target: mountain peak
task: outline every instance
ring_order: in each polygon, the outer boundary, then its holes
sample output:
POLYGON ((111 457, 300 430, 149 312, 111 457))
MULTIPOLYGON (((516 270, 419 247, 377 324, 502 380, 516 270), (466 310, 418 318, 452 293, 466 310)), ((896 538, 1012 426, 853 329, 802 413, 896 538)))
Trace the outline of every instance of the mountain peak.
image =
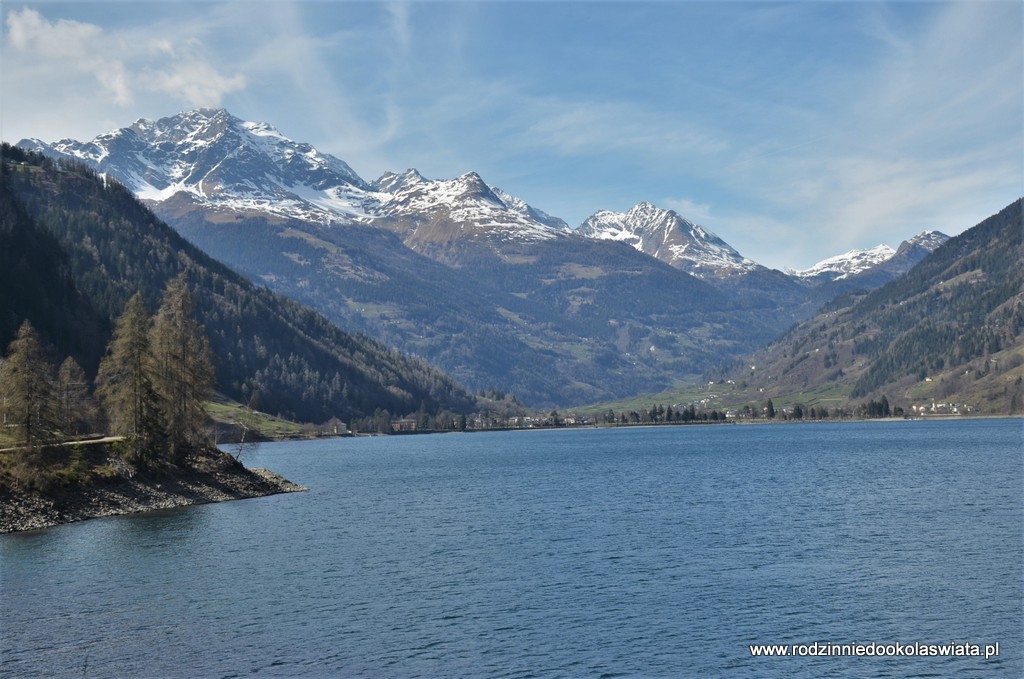
POLYGON ((471 171, 465 173, 454 180, 453 184, 460 192, 460 197, 466 199, 473 199, 485 201, 502 207, 506 207, 499 198, 484 181, 478 173, 471 171))
POLYGON ((841 254, 821 260, 808 269, 792 272, 796 277, 803 279, 816 279, 841 280, 853 275, 863 272, 890 259, 896 254, 896 250, 885 244, 880 244, 871 248, 854 249, 841 254))
POLYGON ((200 108, 152 121, 141 117, 129 126, 99 136, 87 143, 64 139, 48 147, 51 152, 79 159, 97 171, 109 173, 143 199, 158 203, 183 193, 191 203, 221 209, 249 212, 253 210, 325 223, 353 219, 363 215, 362 194, 370 188, 346 163, 332 156, 320 153, 308 144, 293 142, 268 123, 243 121, 222 108, 200 108))
POLYGON ((882 264, 895 275, 901 275, 907 272, 918 262, 949 240, 949 236, 937 231, 925 231, 902 242, 891 258, 882 264))
POLYGON ((229 113, 225 108, 199 108, 155 120, 140 118, 127 128, 112 131, 106 135, 101 135, 97 139, 125 133, 130 130, 148 140, 174 138, 188 135, 210 139, 223 134, 229 129, 237 126, 243 122, 229 113))
POLYGON ((564 222, 531 207, 523 201, 487 184, 477 172, 471 171, 450 180, 427 180, 411 169, 400 175, 386 173, 372 185, 379 193, 380 211, 386 217, 418 220, 425 216, 448 224, 450 228, 434 228, 423 230, 413 229, 412 239, 422 244, 433 239, 448 242, 459 236, 475 239, 510 241, 535 241, 558 237, 566 228, 564 222))
POLYGON ((925 231, 906 240, 901 244, 898 250, 902 249, 906 246, 920 246, 928 248, 930 251, 935 249, 949 239, 949 236, 939 231, 932 230, 930 231, 925 231))
POLYGON ((242 122, 240 118, 235 117, 223 108, 196 108, 170 117, 169 119, 175 119, 199 121, 203 121, 213 123, 238 122, 242 122))
POLYGON ((918 262, 950 238, 939 231, 925 231, 902 242, 896 250, 886 244, 880 244, 872 248, 856 249, 821 261, 806 270, 787 272, 792 275, 809 282, 839 281, 855 277, 859 280, 862 274, 869 271, 886 273, 890 278, 905 274, 918 262))
POLYGON ((686 221, 672 210, 659 207, 647 201, 643 201, 636 204, 626 212, 627 218, 634 220, 644 220, 648 221, 655 220, 660 220, 676 218, 686 221))
POLYGON ((743 257, 714 233, 682 217, 672 210, 665 209, 648 202, 640 202, 624 213, 602 210, 593 215, 577 228, 576 233, 592 238, 625 241, 637 249, 701 278, 715 277, 752 269, 758 265, 743 257))
POLYGON ((398 174, 390 171, 386 172, 370 184, 373 189, 379 192, 391 193, 414 185, 421 184, 427 181, 415 168, 408 168, 405 172, 398 174))

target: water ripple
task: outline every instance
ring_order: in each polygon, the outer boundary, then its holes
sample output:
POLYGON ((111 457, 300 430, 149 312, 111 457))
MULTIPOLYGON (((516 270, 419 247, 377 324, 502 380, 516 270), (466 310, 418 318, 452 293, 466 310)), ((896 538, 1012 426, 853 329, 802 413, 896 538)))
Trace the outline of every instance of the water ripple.
POLYGON ((1018 421, 958 422, 654 429, 385 438, 265 445, 253 463, 275 469, 313 492, 89 522, 0 540, 1 674, 20 677, 489 677, 1022 676, 1022 453, 1018 421), (1001 642, 1001 656, 987 662, 972 658, 751 658, 749 643, 896 643, 1001 642))

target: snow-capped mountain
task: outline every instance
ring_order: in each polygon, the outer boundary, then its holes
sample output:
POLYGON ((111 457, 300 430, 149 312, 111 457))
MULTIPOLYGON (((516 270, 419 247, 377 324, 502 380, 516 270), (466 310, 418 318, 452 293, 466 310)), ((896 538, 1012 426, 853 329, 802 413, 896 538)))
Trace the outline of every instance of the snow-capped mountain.
POLYGON ((701 278, 706 278, 751 271, 760 266, 743 256, 714 233, 685 219, 672 210, 662 209, 643 201, 626 212, 599 211, 587 219, 576 229, 576 233, 591 238, 626 242, 637 249, 701 278))
MULTIPOLYGON (((453 179, 429 179, 412 169, 366 182, 342 160, 290 139, 266 123, 245 122, 222 110, 197 110, 154 121, 141 120, 87 142, 25 140, 19 146, 54 156, 75 158, 125 184, 180 234, 244 275, 318 309, 335 322, 427 359, 475 388, 496 386, 543 405, 590 402, 668 388, 670 376, 732 359, 762 345, 833 297, 835 281, 819 286, 753 263, 711 232, 673 212, 643 202, 625 213, 597 212, 574 232, 562 221, 493 186, 472 171, 453 179)), ((909 262, 931 243, 907 244, 879 266, 909 262)))
POLYGON ((155 205, 174 198, 179 201, 185 198, 198 205, 241 212, 258 212, 319 222, 344 221, 368 215, 368 186, 344 161, 320 152, 308 144, 293 142, 268 124, 242 121, 221 109, 199 109, 155 121, 140 119, 130 126, 109 132, 85 143, 67 139, 48 145, 37 140, 22 141, 19 147, 78 158, 99 172, 110 174, 144 200, 155 205))
POLYGON ((400 175, 387 173, 371 184, 377 191, 372 195, 377 203, 376 216, 394 219, 404 218, 413 241, 433 240, 449 241, 465 235, 501 240, 535 241, 556 238, 564 234, 564 230, 541 221, 564 223, 536 210, 521 200, 485 183, 477 173, 470 172, 451 180, 428 180, 413 168, 400 175))
MULTIPOLYGON (((710 231, 670 211, 643 202, 624 213, 599 211, 573 231, 566 223, 487 183, 473 171, 451 180, 426 179, 412 168, 401 174, 387 173, 374 182, 365 182, 348 164, 307 144, 291 140, 267 123, 243 121, 222 109, 199 109, 154 121, 140 119, 129 126, 103 134, 88 142, 66 139, 50 144, 37 140, 23 140, 18 146, 50 155, 75 158, 120 181, 167 218, 197 209, 300 220, 325 226, 365 223, 400 233, 407 244, 422 251, 428 243, 432 248, 463 240, 489 243, 546 241, 574 234, 595 239, 621 241, 702 279, 722 279, 761 268, 710 231)), ((841 280, 891 260, 900 262, 898 253, 886 245, 829 258, 802 272, 788 272, 806 285, 841 280)), ((924 234, 904 244, 914 262, 936 246, 924 234)))
POLYGON ((530 241, 557 237, 567 230, 565 223, 486 183, 472 171, 452 180, 428 180, 412 169, 400 175, 388 173, 371 185, 358 176, 344 161, 288 138, 267 123, 243 121, 222 109, 200 109, 153 121, 140 119, 130 126, 104 134, 87 143, 66 139, 50 145, 38 140, 23 140, 18 146, 56 156, 73 157, 119 180, 150 205, 186 209, 225 210, 245 215, 260 214, 321 224, 380 223, 388 227, 446 223, 443 238, 435 228, 430 237, 448 240, 458 237, 530 241))
POLYGON ((891 263, 902 258, 916 258, 914 262, 915 263, 935 250, 949 240, 950 236, 938 231, 926 231, 902 242, 898 248, 895 254, 888 262, 891 263))
POLYGON ((926 231, 905 241, 896 249, 884 244, 869 249, 856 249, 821 261, 806 270, 788 272, 796 278, 815 285, 824 283, 865 278, 869 273, 880 274, 888 280, 904 274, 918 262, 945 242, 949 237, 939 231, 926 231))
POLYGON ((808 269, 790 271, 791 275, 804 279, 840 280, 869 269, 891 258, 897 251, 885 244, 880 244, 872 248, 856 249, 822 260, 808 269))
POLYGON ((542 224, 563 232, 569 232, 573 229, 563 220, 540 210, 529 205, 523 200, 507 193, 499 188, 492 186, 490 188, 499 199, 510 209, 522 215, 542 224))

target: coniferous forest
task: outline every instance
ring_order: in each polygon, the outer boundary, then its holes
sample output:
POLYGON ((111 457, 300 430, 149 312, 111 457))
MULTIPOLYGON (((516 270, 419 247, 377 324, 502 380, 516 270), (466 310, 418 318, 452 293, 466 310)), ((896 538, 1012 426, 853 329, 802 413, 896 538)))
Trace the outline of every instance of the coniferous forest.
POLYGON ((184 273, 168 282, 155 317, 148 316, 139 294, 134 296, 116 322, 114 333, 99 366, 95 384, 71 355, 58 365, 53 358, 57 355, 27 319, 21 324, 0 365, 4 420, 17 443, 33 448, 101 430, 125 439, 128 457, 142 466, 164 459, 180 464, 190 453, 208 447, 205 406, 214 385, 210 348, 203 329, 192 317, 192 299, 184 273))
POLYGON ((963 404, 968 411, 992 414, 1020 414, 1024 399, 1022 338, 1024 334, 1024 229, 1022 225, 1022 200, 1017 200, 976 226, 947 241, 904 276, 870 292, 852 291, 825 305, 815 317, 793 327, 788 333, 730 370, 714 374, 711 379, 736 381, 771 397, 829 388, 857 403, 886 395, 910 414, 916 405, 932 413, 942 403, 947 413, 963 404))
POLYGON ((95 377, 115 323, 133 297, 151 314, 169 282, 183 275, 194 298, 194 319, 204 330, 210 346, 216 388, 231 398, 264 411, 302 422, 322 422, 335 417, 349 422, 384 410, 398 416, 426 410, 429 414, 472 412, 476 400, 441 372, 365 337, 345 333, 315 312, 250 282, 203 253, 161 222, 124 187, 74 163, 55 161, 4 145, 0 203, 3 214, 3 272, 13 283, 0 287, 0 347, 12 342, 22 322, 28 320, 59 355, 73 357, 90 379, 95 377))

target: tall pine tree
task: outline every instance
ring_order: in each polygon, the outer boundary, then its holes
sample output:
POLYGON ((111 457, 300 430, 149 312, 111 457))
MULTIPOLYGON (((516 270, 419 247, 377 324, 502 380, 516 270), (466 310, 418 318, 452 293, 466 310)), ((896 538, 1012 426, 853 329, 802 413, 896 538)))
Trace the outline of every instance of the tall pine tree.
POLYGON ((55 387, 55 394, 57 405, 57 419, 60 429, 64 434, 74 436, 91 429, 95 422, 95 410, 89 395, 89 383, 84 370, 73 357, 67 357, 58 369, 55 387))
POLYGON ((57 428, 53 388, 54 366, 47 358, 45 350, 38 334, 30 322, 26 320, 21 324, 16 337, 9 345, 6 359, 0 367, 0 396, 3 400, 5 421, 9 425, 14 425, 19 440, 27 446, 37 446, 53 439, 57 428))
POLYGON ((180 462, 192 450, 207 443, 204 428, 207 418, 205 403, 213 391, 214 377, 210 347, 203 328, 193 317, 193 300, 189 291, 185 272, 168 283, 150 333, 150 342, 153 361, 153 387, 159 398, 166 425, 172 459, 180 462))
POLYGON ((103 404, 109 423, 109 433, 129 437, 136 459, 141 462, 156 456, 160 451, 164 430, 151 378, 150 321, 141 293, 137 293, 129 300, 117 321, 108 350, 99 367, 96 392, 103 404))

